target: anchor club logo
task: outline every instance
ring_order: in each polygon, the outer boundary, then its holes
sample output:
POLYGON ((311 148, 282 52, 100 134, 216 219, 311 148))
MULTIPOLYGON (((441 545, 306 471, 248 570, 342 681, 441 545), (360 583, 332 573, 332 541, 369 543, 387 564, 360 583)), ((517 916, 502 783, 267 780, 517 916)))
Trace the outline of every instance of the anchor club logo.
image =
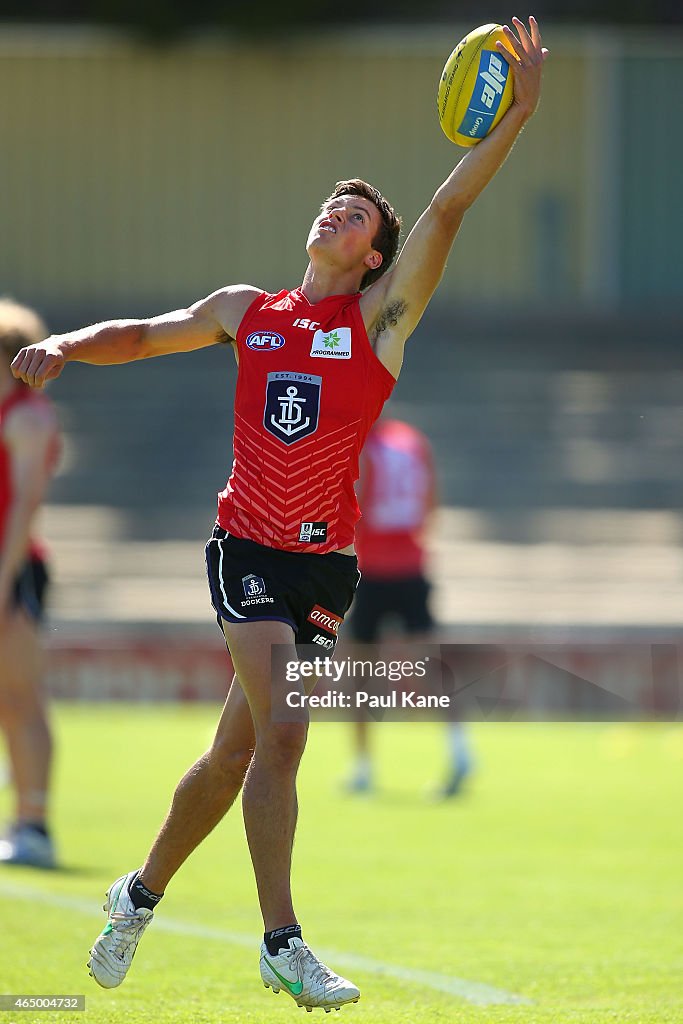
POLYGON ((278 371, 269 373, 267 377, 266 398, 264 413, 264 427, 273 435, 288 445, 292 444, 314 433, 318 426, 322 377, 316 375, 278 371))

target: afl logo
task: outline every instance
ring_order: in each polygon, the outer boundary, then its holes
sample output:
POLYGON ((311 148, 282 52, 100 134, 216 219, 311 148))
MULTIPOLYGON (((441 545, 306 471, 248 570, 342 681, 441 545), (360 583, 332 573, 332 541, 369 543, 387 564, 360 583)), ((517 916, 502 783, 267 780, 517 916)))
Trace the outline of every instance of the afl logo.
POLYGON ((247 347, 254 350, 271 351, 282 348, 285 344, 285 338, 278 333, 270 332, 256 332, 249 335, 246 340, 247 347))

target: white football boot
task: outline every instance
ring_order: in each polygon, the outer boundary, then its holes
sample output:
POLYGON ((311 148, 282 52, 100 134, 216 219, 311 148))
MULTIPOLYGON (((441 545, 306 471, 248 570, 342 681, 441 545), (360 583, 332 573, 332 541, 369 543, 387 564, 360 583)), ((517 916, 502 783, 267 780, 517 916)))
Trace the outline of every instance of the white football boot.
POLYGON ((108 989, 116 987, 122 983, 132 962, 137 946, 144 931, 153 917, 153 912, 146 908, 136 908, 130 898, 128 891, 129 885, 138 872, 135 870, 116 880, 107 892, 103 909, 108 915, 107 923, 90 951, 90 958, 87 964, 90 974, 100 986, 108 989))
POLYGON ((289 948, 280 950, 277 956, 271 956, 265 944, 261 945, 260 972, 264 985, 277 993, 283 988, 299 1005, 310 1012, 313 1008, 322 1007, 328 1012, 350 1002, 357 1002, 360 997, 360 990, 348 980, 336 974, 321 962, 301 939, 295 936, 288 940, 289 948))

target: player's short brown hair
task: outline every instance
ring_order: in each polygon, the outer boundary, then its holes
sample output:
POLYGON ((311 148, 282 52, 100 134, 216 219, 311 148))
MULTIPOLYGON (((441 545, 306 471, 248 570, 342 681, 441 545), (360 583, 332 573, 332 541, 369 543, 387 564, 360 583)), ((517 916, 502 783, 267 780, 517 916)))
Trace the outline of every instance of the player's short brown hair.
POLYGON ((21 349, 29 345, 39 343, 47 337, 48 333, 45 323, 35 311, 8 298, 0 298, 0 355, 10 363, 21 349))
POLYGON ((396 255, 401 227, 401 219, 378 189, 359 178, 355 178, 337 182, 334 190, 323 205, 340 196, 355 195, 363 197, 371 201, 380 214, 381 224, 372 243, 374 248, 384 257, 379 268, 367 270, 361 281, 361 290, 363 290, 383 275, 390 267, 396 255))

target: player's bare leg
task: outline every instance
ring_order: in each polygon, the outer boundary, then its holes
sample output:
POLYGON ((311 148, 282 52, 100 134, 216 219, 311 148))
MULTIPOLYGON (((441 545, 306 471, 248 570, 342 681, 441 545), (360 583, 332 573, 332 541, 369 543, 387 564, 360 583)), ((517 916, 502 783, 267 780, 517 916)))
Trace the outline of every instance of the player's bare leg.
POLYGON ((0 843, 0 860, 42 867, 54 867, 54 848, 48 835, 29 826, 46 827, 53 745, 42 681, 44 666, 44 657, 38 627, 22 610, 16 610, 5 618, 0 629, 0 645, 2 649, 0 668, 0 726, 5 734, 15 798, 15 826, 9 837, 0 843))
POLYGON ((179 782, 167 817, 140 872, 140 881, 155 894, 163 894, 167 885, 186 859, 208 835, 229 810, 241 789, 254 749, 254 731, 250 709, 238 680, 235 675, 211 747, 187 772, 179 782))
POLYGON ((225 621, 223 626, 235 668, 250 706, 255 729, 255 749, 243 788, 243 808, 245 825, 265 927, 268 931, 296 923, 290 888, 291 855, 297 816, 296 777, 306 740, 307 726, 305 722, 273 723, 272 716, 271 645, 276 644, 291 646, 291 660, 297 661, 293 630, 286 623, 265 621, 234 624, 225 621))
POLYGON ((142 935, 152 919, 154 907, 163 894, 168 883, 187 858, 224 816, 240 791, 253 750, 254 734, 251 713, 236 676, 230 689, 211 748, 188 771, 177 786, 168 815, 140 872, 134 870, 116 880, 107 892, 104 909, 107 914, 107 923, 91 949, 88 964, 92 976, 103 988, 117 987, 126 977, 142 935))
POLYGON ((274 688, 287 688, 286 680, 272 677, 271 645, 280 644, 291 649, 291 655, 282 660, 297 660, 293 631, 281 622, 254 622, 235 625, 224 621, 224 630, 235 666, 251 708, 254 724, 256 744, 243 789, 243 807, 245 824, 266 932, 261 950, 260 969, 262 982, 276 993, 283 989, 301 1006, 331 1009, 359 999, 360 993, 356 986, 336 974, 320 961, 302 939, 292 904, 290 880, 292 849, 297 816, 296 777, 307 736, 307 720, 287 723, 273 721, 274 688))

